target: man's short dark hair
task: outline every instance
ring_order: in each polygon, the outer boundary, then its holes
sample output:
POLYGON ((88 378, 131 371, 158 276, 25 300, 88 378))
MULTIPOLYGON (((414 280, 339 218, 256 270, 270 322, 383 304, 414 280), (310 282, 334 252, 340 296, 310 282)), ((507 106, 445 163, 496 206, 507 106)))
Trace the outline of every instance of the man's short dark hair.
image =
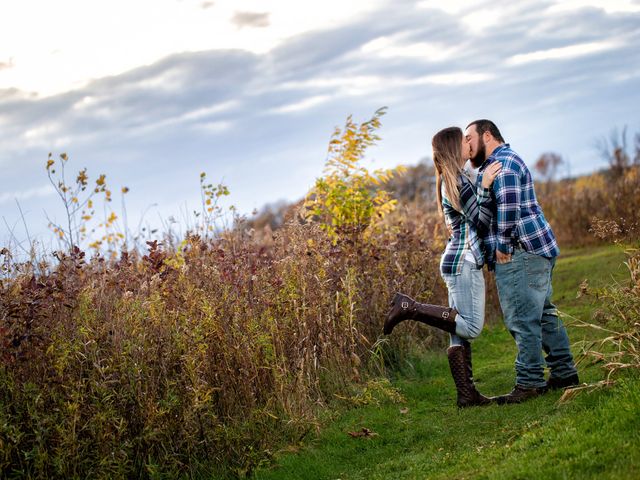
POLYGON ((495 123, 487 119, 480 119, 474 121, 469 124, 466 128, 468 128, 473 125, 475 125, 477 132, 481 137, 486 131, 490 132, 493 137, 498 141, 502 143, 505 142, 498 128, 495 123))

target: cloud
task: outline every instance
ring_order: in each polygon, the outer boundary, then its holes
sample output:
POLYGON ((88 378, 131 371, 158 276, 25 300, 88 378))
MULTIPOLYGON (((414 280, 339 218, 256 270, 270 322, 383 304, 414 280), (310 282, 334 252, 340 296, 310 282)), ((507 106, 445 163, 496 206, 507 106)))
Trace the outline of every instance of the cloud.
POLYGON ((456 54, 457 50, 456 46, 451 47, 444 42, 426 42, 404 43, 398 37, 394 38, 383 36, 375 39, 367 43, 361 47, 362 52, 366 54, 374 54, 384 58, 394 58, 403 57, 415 59, 420 59, 424 61, 440 61, 452 58, 456 54))
POLYGON ((568 59, 588 55, 618 48, 622 45, 618 41, 604 40, 606 41, 591 42, 578 44, 519 54, 513 56, 506 60, 509 65, 519 65, 532 62, 537 62, 545 60, 551 60, 568 59))
POLYGON ((607 13, 636 13, 640 12, 640 3, 633 0, 564 0, 560 1, 556 0, 553 5, 549 7, 549 12, 562 12, 587 8, 595 8, 604 10, 607 13))
MULTIPOLYGON (((125 74, 98 80, 75 92, 39 99, 32 99, 13 96, 4 101, 0 100, 2 110, 10 115, 13 128, 28 139, 41 139, 40 145, 52 144, 58 136, 63 135, 78 138, 85 136, 109 137, 135 134, 138 128, 150 134, 159 127, 183 124, 222 115, 236 105, 249 79, 253 76, 256 65, 255 55, 237 51, 214 51, 173 56, 150 66, 140 68, 125 74)), ((0 132, 0 140, 14 137, 14 132, 0 132)))
POLYGON ((437 74, 416 78, 409 82, 407 84, 420 85, 426 85, 431 84, 435 85, 452 86, 476 84, 478 83, 487 82, 496 77, 493 73, 479 72, 461 71, 442 74, 437 74))
POLYGON ((279 114, 295 113, 307 110, 324 103, 331 99, 331 95, 318 95, 303 99, 303 100, 281 106, 276 108, 271 111, 279 114))
POLYGON ((231 100, 223 102, 215 103, 209 106, 195 108, 195 109, 153 122, 143 124, 142 126, 136 128, 136 135, 149 134, 163 128, 175 128, 182 125, 191 124, 210 132, 221 132, 230 128, 233 126, 233 122, 227 121, 223 121, 200 123, 208 119, 214 118, 237 107, 241 103, 236 100, 231 100))
POLYGON ((206 134, 219 134, 224 132, 233 127, 233 123, 228 121, 213 121, 211 122, 206 122, 202 123, 194 124, 193 128, 206 134))
POLYGON ((232 19, 232 23, 233 23, 239 28, 249 27, 254 28, 262 28, 270 26, 269 13, 249 12, 235 12, 232 19))
POLYGON ((446 2, 442 2, 438 0, 424 0, 418 3, 418 8, 433 9, 440 9, 451 15, 456 15, 466 10, 477 8, 482 2, 479 0, 449 0, 446 2))
POLYGON ((0 205, 12 202, 16 200, 21 201, 39 198, 47 197, 56 193, 52 185, 44 185, 39 187, 27 189, 22 191, 5 192, 0 194, 0 205))
POLYGON ((335 96, 342 95, 350 96, 365 95, 377 91, 383 88, 386 80, 383 76, 375 75, 352 75, 350 76, 320 76, 304 80, 294 80, 282 83, 278 88, 288 91, 296 91, 296 90, 309 92, 320 91, 332 92, 335 96))
MULTIPOLYGON (((0 95, 4 117, 13 119, 14 131, 0 137, 13 138, 15 133, 53 145, 59 136, 92 141, 97 137, 144 138, 168 129, 177 134, 180 127, 191 131, 199 122, 233 128, 259 113, 296 114, 331 104, 331 99, 350 99, 342 105, 378 102, 375 97, 413 98, 428 92, 425 87, 449 88, 486 84, 498 77, 513 88, 531 78, 549 78, 548 72, 540 72, 535 64, 555 58, 563 69, 569 61, 580 60, 600 51, 616 51, 619 46, 615 41, 591 39, 584 31, 572 31, 573 43, 564 38, 532 38, 526 34, 532 23, 529 16, 538 14, 536 25, 541 29, 561 31, 556 26, 558 21, 535 9, 536 2, 519 2, 517 9, 509 12, 513 20, 502 28, 470 32, 464 18, 435 8, 416 8, 408 1, 401 9, 390 5, 349 24, 298 36, 263 56, 237 51, 215 51, 179 54, 120 75, 97 80, 74 92, 40 100, 0 95), (499 75, 505 68, 516 65, 523 71, 516 77, 499 75)), ((591 32, 597 31, 597 25, 619 36, 629 30, 622 19, 611 19, 603 11, 561 11, 561 23, 587 23, 591 32)), ((599 59, 581 65, 596 66, 599 59)))
MULTIPOLYGON (((259 55, 235 49, 180 53, 118 75, 97 79, 71 92, 42 99, 16 90, 0 90, 0 164, 3 173, 0 185, 3 198, 39 188, 48 151, 60 152, 62 148, 72 155, 69 166, 88 167, 90 174, 107 173, 111 182, 132 187, 127 206, 129 212, 143 211, 153 201, 161 202, 157 211, 174 213, 185 202, 199 202, 198 174, 205 170, 213 180, 225 180, 231 189, 233 202, 244 212, 278 198, 302 196, 322 169, 326 146, 334 127, 352 113, 357 121, 368 118, 378 106, 389 105, 389 113, 383 120, 382 141, 373 154, 386 166, 414 162, 428 154, 430 134, 447 125, 464 125, 474 118, 493 118, 524 157, 531 160, 543 150, 557 150, 585 169, 594 168, 586 143, 620 122, 635 128, 635 106, 640 103, 639 73, 640 55, 637 14, 609 14, 601 9, 573 9, 549 13, 533 0, 512 3, 501 13, 510 19, 493 28, 479 28, 482 18, 462 10, 451 13, 427 3, 419 9, 414 2, 397 0, 346 23, 292 37, 278 47, 259 55)), ((24 197, 34 211, 41 211, 42 197, 34 193, 24 197)), ((482 2, 476 8, 483 9, 492 2, 482 2)), ((2 214, 12 205, 5 200, 2 214)))

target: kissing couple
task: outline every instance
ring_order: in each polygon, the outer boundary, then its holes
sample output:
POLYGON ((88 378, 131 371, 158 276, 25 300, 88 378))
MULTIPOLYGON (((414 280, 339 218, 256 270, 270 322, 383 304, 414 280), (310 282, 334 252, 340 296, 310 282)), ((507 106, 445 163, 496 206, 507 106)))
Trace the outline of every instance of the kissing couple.
POLYGON ((552 274, 559 249, 553 232, 537 200, 531 175, 525 163, 503 138, 497 126, 490 120, 482 119, 471 122, 464 132, 458 127, 445 128, 434 135, 432 141, 438 208, 451 234, 440 261, 440 271, 448 290, 449 307, 420 303, 402 293, 395 293, 383 330, 388 336, 401 321, 414 320, 450 333, 450 340, 447 355, 457 392, 457 406, 462 407, 482 405, 519 403, 552 390, 578 385, 579 381, 566 330, 551 299, 552 293, 552 274), (494 273, 504 321, 517 346, 515 387, 509 394, 489 398, 481 394, 473 383, 471 341, 479 336, 484 325, 485 303, 485 282, 482 269, 485 265, 494 273), (473 180, 464 167, 467 160, 478 170, 477 179, 473 180), (549 371, 549 379, 544 379, 545 364, 549 371))

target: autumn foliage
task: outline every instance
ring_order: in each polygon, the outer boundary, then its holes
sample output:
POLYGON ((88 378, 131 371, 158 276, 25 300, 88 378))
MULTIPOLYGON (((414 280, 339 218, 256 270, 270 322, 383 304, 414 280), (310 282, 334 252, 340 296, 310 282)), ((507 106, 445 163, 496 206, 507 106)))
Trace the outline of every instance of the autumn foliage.
POLYGON ((320 226, 329 236, 334 243, 345 238, 369 238, 375 229, 381 225, 385 216, 394 210, 397 202, 387 191, 379 187, 393 178, 394 174, 404 172, 404 166, 394 170, 378 170, 371 172, 361 164, 367 147, 374 145, 380 138, 374 133, 380 126, 380 121, 386 110, 380 109, 374 115, 372 119, 357 126, 349 116, 343 131, 337 127, 329 144, 328 158, 326 162, 324 176, 318 179, 305 200, 305 218, 318 221, 320 226))
POLYGON ((542 207, 553 228, 561 247, 583 245, 606 241, 612 237, 609 230, 615 230, 615 238, 629 241, 640 238, 640 166, 631 166, 616 174, 612 169, 573 179, 559 180, 537 189, 542 207))

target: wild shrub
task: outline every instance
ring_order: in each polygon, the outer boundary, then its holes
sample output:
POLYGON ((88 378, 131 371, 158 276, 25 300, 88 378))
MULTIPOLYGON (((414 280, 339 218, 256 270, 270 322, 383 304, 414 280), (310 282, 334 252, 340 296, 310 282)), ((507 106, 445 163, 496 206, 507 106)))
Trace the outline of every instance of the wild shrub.
MULTIPOLYGON (((575 319, 575 323, 579 326, 594 329, 604 333, 605 337, 601 340, 595 341, 584 347, 582 359, 590 359, 596 362, 601 362, 607 374, 607 382, 618 372, 629 369, 640 369, 640 250, 636 240, 635 245, 626 250, 627 259, 625 264, 629 272, 629 279, 625 282, 616 283, 600 289, 591 289, 586 284, 582 286, 581 293, 594 296, 602 306, 596 312, 597 324, 575 319)), ((609 234, 617 238, 620 229, 609 226, 609 234)), ((606 234, 600 229, 601 236, 606 234)))
POLYGON ((621 174, 615 174, 611 171, 603 171, 573 179, 552 182, 543 189, 537 190, 544 213, 551 224, 561 246, 577 246, 605 241, 604 235, 598 235, 598 222, 603 226, 602 222, 615 223, 620 230, 617 235, 631 237, 640 230, 640 166, 627 167, 621 174))
POLYGON ((370 238, 372 231, 389 212, 393 211, 397 202, 381 185, 389 181, 395 173, 404 171, 403 167, 393 170, 378 170, 371 172, 361 164, 366 150, 381 138, 375 132, 380 127, 381 119, 385 112, 383 108, 378 110, 370 120, 358 125, 349 116, 343 130, 336 128, 329 145, 328 158, 326 162, 324 176, 316 180, 315 186, 311 190, 304 204, 306 218, 318 220, 321 227, 336 244, 339 239, 357 240, 370 238))
MULTIPOLYGON (((446 302, 432 239, 437 223, 431 215, 386 208, 360 177, 343 185, 358 199, 348 205, 348 212, 333 224, 337 238, 322 223, 291 220, 275 232, 252 230, 240 220, 234 228, 220 232, 208 228, 217 218, 216 199, 226 191, 202 181, 203 209, 199 230, 186 236, 174 249, 170 242, 149 241, 145 250, 124 251, 117 257, 95 253, 90 259, 75 245, 38 271, 10 263, 0 280, 0 477, 131 478, 210 476, 220 473, 246 475, 283 443, 298 441, 317 425, 317 410, 337 398, 357 398, 357 384, 370 385, 368 377, 384 368, 384 356, 402 355, 404 347, 374 356, 388 302, 396 290, 408 291, 424 301, 446 302)), ((426 329, 406 328, 421 341, 430 341, 426 329)), ((397 335, 394 346, 411 343, 411 335, 397 335)))
MULTIPOLYGON (((86 168, 79 170, 73 182, 67 178, 67 166, 70 158, 66 153, 62 153, 57 161, 53 159, 53 155, 49 153, 46 165, 47 176, 55 191, 61 200, 65 211, 65 224, 49 220, 49 227, 68 251, 94 236, 96 229, 103 230, 104 234, 90 242, 89 247, 99 250, 104 244, 107 250, 115 257, 118 250, 126 235, 116 228, 117 215, 111 209, 107 210, 105 205, 112 201, 112 193, 106 182, 106 175, 102 174, 98 176, 93 187, 89 186, 89 176, 86 168), (103 199, 105 206, 105 219, 96 226, 90 224, 96 215, 95 204, 97 194, 103 194, 103 199)), ((128 188, 124 187, 121 191, 123 196, 129 192, 128 188)))
POLYGON ((298 438, 314 425, 316 409, 367 376, 370 349, 380 333, 388 299, 396 288, 438 293, 436 264, 420 229, 403 225, 377 242, 376 247, 360 252, 370 256, 359 260, 352 252, 336 246, 317 225, 292 223, 274 233, 269 239, 254 239, 251 232, 238 229, 213 241, 190 235, 177 252, 167 251, 157 242, 151 242, 146 255, 124 254, 117 261, 96 257, 88 261, 79 250, 64 256, 48 275, 17 278, 2 284, 0 307, 2 358, 0 392, 2 475, 119 477, 192 474, 223 466, 249 472, 274 446, 273 433, 280 432, 282 440, 298 438))
POLYGON ((611 386, 623 371, 638 371, 640 367, 640 250, 637 225, 629 229, 612 220, 594 218, 591 231, 600 239, 618 244, 627 244, 625 265, 629 273, 628 280, 614 283, 599 289, 590 288, 586 281, 580 286, 579 295, 592 295, 600 305, 594 316, 595 322, 572 318, 573 325, 598 331, 601 339, 586 343, 577 362, 589 361, 601 364, 606 374, 606 378, 597 383, 580 387, 566 392, 560 400, 565 401, 582 391, 611 386))

